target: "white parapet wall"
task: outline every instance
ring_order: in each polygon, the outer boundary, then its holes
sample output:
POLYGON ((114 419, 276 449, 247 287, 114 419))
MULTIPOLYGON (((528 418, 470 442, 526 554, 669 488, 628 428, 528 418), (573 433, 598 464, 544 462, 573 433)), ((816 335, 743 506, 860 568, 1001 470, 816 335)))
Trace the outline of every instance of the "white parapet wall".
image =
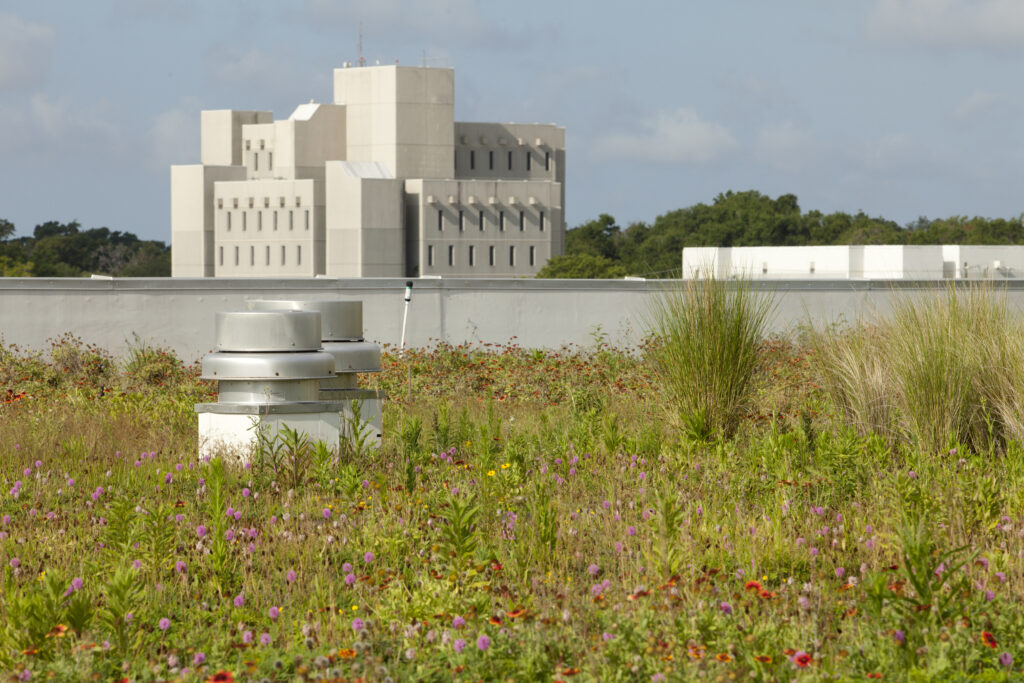
MULTIPOLYGON (((0 278, 0 342, 29 350, 47 350, 49 341, 69 331, 84 341, 122 355, 140 341, 170 349, 187 362, 196 361, 214 347, 214 318, 217 311, 244 310, 248 299, 271 298, 357 299, 364 302, 364 325, 366 340, 395 347, 400 339, 405 278, 305 279, 154 278, 93 280, 83 279, 0 278)), ((408 345, 423 348, 442 342, 453 344, 513 343, 529 348, 558 348, 567 344, 591 346, 599 339, 618 346, 637 345, 646 333, 652 302, 668 288, 681 286, 679 281, 644 280, 429 279, 416 279, 408 324, 408 345)), ((922 296, 945 290, 950 280, 805 280, 759 280, 754 285, 773 296, 777 305, 771 321, 773 331, 789 330, 807 322, 851 321, 877 311, 885 314, 895 296, 922 296)), ((1024 303, 1024 280, 1002 279, 1010 305, 1016 307, 1024 303)))

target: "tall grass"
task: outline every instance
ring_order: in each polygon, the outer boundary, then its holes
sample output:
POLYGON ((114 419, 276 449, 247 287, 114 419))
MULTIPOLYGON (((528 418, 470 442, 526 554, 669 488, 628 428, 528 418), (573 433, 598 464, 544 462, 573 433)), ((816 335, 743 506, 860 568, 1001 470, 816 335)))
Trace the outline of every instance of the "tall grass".
POLYGON ((889 371, 886 360, 887 329, 873 324, 860 324, 852 331, 830 326, 823 329, 810 328, 806 340, 811 350, 817 383, 831 399, 835 408, 846 423, 863 436, 873 432, 891 442, 896 436, 897 417, 889 371))
POLYGON ((1008 440, 1024 436, 1021 391, 1024 386, 1024 346, 1020 339, 1021 326, 1011 314, 1004 296, 988 284, 974 283, 962 288, 950 287, 941 293, 907 293, 896 297, 891 317, 875 322, 860 322, 849 331, 813 330, 809 335, 819 382, 843 418, 863 432, 874 432, 891 439, 902 437, 925 452, 935 453, 960 443, 978 451, 1004 447, 1008 440))
POLYGON ((715 434, 731 437, 748 411, 755 393, 755 381, 762 357, 759 352, 775 302, 770 295, 755 290, 747 280, 722 281, 704 272, 701 278, 684 281, 679 287, 666 290, 652 305, 651 324, 658 341, 651 349, 649 356, 673 409, 688 432, 696 438, 707 438, 715 434))

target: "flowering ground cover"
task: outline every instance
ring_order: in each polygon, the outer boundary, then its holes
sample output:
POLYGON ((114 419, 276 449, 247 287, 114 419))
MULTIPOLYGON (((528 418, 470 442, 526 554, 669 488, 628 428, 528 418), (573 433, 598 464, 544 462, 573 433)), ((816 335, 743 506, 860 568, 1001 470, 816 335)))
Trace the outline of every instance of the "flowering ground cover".
POLYGON ((799 341, 778 339, 762 343, 755 398, 732 437, 693 438, 682 427, 648 361, 649 349, 617 350, 604 344, 546 352, 507 346, 470 349, 441 346, 401 358, 385 353, 384 372, 363 382, 388 391, 383 449, 327 448, 296 439, 274 445, 276 457, 247 467, 196 458, 194 402, 208 400, 214 388, 167 354, 140 347, 124 363, 66 337, 45 354, 0 347, 0 668, 13 680, 451 680, 588 681, 857 679, 918 680, 1011 680, 1020 675, 1024 640, 1021 503, 1024 499, 1024 449, 1013 439, 981 449, 953 442, 936 452, 850 425, 819 385, 814 355, 799 341))

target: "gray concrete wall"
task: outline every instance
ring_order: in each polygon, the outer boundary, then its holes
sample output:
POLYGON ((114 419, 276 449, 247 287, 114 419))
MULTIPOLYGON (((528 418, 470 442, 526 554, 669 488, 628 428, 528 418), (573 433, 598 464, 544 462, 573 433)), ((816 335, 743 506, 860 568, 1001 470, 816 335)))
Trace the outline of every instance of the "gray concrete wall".
MULTIPOLYGON (((118 354, 131 347, 135 338, 174 350, 185 361, 197 360, 213 347, 214 315, 217 311, 244 310, 247 298, 351 298, 363 300, 366 339, 397 345, 400 339, 405 278, 315 279, 142 278, 93 279, 0 278, 0 340, 27 349, 46 349, 48 340, 68 332, 118 354)), ((409 346, 422 347, 438 343, 515 343, 534 348, 592 344, 598 331, 616 345, 633 345, 643 337, 651 303, 672 281, 617 281, 501 279, 416 279, 407 336, 409 346)), ((793 282, 780 281, 755 285, 773 295, 778 305, 772 321, 773 330, 790 330, 810 319, 816 323, 851 321, 874 312, 885 314, 895 296, 924 296, 943 291, 948 282, 920 283, 865 281, 793 282)), ((1011 305, 1020 310, 1024 303, 1024 281, 1001 282, 1011 305)))

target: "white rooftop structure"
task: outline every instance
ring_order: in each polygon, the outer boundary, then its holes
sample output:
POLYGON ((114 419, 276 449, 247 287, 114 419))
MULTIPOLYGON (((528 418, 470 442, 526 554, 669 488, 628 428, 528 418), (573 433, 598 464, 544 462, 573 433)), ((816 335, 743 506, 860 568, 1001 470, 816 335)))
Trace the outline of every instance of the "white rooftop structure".
POLYGON ((341 277, 531 277, 553 256, 564 253, 565 130, 553 124, 455 123, 453 70, 393 65, 334 69, 334 102, 300 104, 286 120, 275 120, 270 112, 226 110, 201 112, 201 163, 171 167, 172 276, 180 277, 312 277, 318 275, 341 277))
POLYGON ((682 277, 689 280, 709 273, 720 279, 743 277, 752 279, 791 280, 811 279, 827 280, 926 280, 1024 277, 1024 246, 990 245, 850 245, 842 246, 762 247, 710 247, 684 248, 682 255, 682 277))

